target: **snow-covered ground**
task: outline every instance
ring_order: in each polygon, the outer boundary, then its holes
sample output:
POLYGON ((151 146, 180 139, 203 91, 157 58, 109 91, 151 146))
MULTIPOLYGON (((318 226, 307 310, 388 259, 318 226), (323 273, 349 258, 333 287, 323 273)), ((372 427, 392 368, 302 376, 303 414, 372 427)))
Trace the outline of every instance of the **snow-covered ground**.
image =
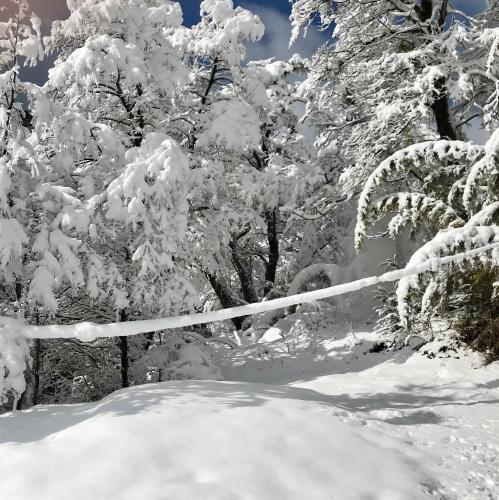
POLYGON ((453 352, 453 357, 431 359, 408 350, 395 353, 367 353, 375 341, 373 333, 343 333, 335 339, 306 339, 303 335, 240 349, 236 353, 226 350, 220 359, 225 381, 182 381, 147 385, 119 391, 95 404, 40 406, 28 411, 0 416, 0 498, 12 500, 112 500, 265 499, 406 500, 424 498, 455 499, 499 499, 499 363, 480 369, 476 357, 453 352))

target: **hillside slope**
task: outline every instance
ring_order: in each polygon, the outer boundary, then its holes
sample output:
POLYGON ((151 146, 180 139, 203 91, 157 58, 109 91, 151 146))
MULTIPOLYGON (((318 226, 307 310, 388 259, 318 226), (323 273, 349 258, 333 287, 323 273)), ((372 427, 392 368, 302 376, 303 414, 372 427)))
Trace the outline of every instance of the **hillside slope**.
POLYGON ((233 367, 224 366, 224 373, 246 378, 274 380, 273 385, 251 382, 180 381, 140 386, 116 392, 96 404, 40 406, 28 411, 0 416, 0 498, 12 500, 104 500, 273 499, 404 500, 425 498, 488 499, 499 497, 499 364, 475 370, 468 359, 427 359, 418 354, 363 354, 371 335, 356 333, 354 343, 348 338, 318 342, 312 351, 299 351, 283 360, 267 354, 283 347, 279 341, 266 345, 267 358, 246 352, 245 364, 232 357, 233 367))

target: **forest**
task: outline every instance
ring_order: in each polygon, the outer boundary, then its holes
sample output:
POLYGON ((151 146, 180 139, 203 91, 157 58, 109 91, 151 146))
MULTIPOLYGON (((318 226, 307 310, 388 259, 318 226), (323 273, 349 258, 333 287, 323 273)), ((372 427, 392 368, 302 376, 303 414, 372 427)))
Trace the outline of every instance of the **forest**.
POLYGON ((254 3, 288 14, 290 51, 314 33, 322 40, 312 55, 296 53, 288 59, 249 60, 253 47, 266 43, 265 19, 252 11, 252 4, 230 0, 67 0, 67 17, 46 23, 43 3, 26 0, 0 0, 0 498, 16 500, 198 499, 491 499, 499 498, 499 6, 498 0, 297 0, 254 3), (75 493, 63 486, 76 460, 89 468, 102 452, 103 471, 75 473, 75 493), (196 23, 185 22, 185 11, 195 3, 196 23), (154 467, 170 471, 153 475, 154 467))

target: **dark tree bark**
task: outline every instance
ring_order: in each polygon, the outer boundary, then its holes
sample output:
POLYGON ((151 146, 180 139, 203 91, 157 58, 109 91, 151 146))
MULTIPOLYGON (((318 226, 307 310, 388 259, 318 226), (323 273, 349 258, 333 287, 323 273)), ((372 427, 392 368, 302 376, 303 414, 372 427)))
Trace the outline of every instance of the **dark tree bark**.
POLYGON ((247 261, 241 253, 241 249, 236 239, 228 243, 231 249, 232 259, 240 281, 241 290, 244 300, 248 303, 254 303, 259 302, 259 298, 253 279, 253 270, 251 262, 247 261))
MULTIPOLYGON (((436 90, 435 95, 435 100, 431 106, 436 122, 438 132, 441 138, 445 138, 451 140, 458 140, 458 135, 452 121, 445 78, 440 78, 435 83, 436 90)), ((433 12, 433 0, 422 0, 417 7, 417 12, 419 17, 422 22, 426 22, 431 19, 433 12)), ((445 23, 448 13, 448 0, 440 0, 438 23, 438 29, 441 30, 445 29, 445 23)))
POLYGON ((216 78, 217 74, 219 71, 218 64, 219 60, 218 57, 215 57, 211 71, 208 83, 204 94, 201 99, 202 106, 203 105, 205 105, 212 88, 215 83, 216 78))
MULTIPOLYGON (((34 381, 33 384, 33 405, 37 405, 39 402, 40 380, 41 361, 42 349, 42 343, 41 339, 35 339, 34 344, 33 374, 34 381)), ((35 312, 35 323, 38 327, 40 321, 39 313, 37 309, 35 312)))
MULTIPOLYGON (((121 373, 122 387, 124 388, 129 387, 129 361, 128 336, 120 336, 119 339, 120 345, 121 369, 121 373)), ((127 321, 128 317, 126 310, 121 310, 119 314, 120 316, 120 321, 123 322, 127 321)))
POLYGON ((440 28, 440 29, 444 28, 446 19, 448 12, 448 0, 441 0, 440 10, 439 15, 438 24, 440 28))
MULTIPOLYGON (((228 308, 235 307, 241 305, 241 303, 232 293, 229 287, 223 278, 220 278, 215 275, 211 273, 206 272, 205 274, 208 279, 220 302, 223 308, 228 308)), ((237 318, 233 318, 232 321, 236 329, 240 330, 242 328, 242 324, 244 320, 244 317, 239 317, 237 318)))
POLYGON ((33 397, 33 405, 37 405, 39 403, 40 381, 41 357, 42 345, 40 339, 36 339, 34 345, 35 350, 34 352, 33 369, 34 373, 33 374, 34 378, 33 397))
POLYGON ((16 300, 19 302, 22 300, 22 285, 20 282, 16 282, 15 287, 16 300))
POLYGON ((438 132, 441 138, 444 138, 452 140, 456 140, 458 139, 456 131, 452 123, 447 90, 445 78, 441 78, 436 81, 436 86, 438 95, 431 106, 436 122, 438 132))
POLYGON ((279 239, 277 230, 278 220, 278 210, 276 207, 274 210, 266 212, 267 234, 269 253, 268 259, 265 266, 265 276, 264 295, 267 295, 273 288, 275 283, 278 263, 279 259, 279 239))
POLYGON ((417 13, 421 21, 424 22, 428 21, 431 18, 433 10, 433 0, 421 0, 420 4, 415 7, 417 13))
MULTIPOLYGON (((19 304, 21 303, 23 290, 22 283, 18 281, 16 281, 15 286, 15 291, 16 299, 19 304)), ((17 410, 21 410, 23 408, 25 399, 26 399, 26 389, 20 396, 16 404, 16 408, 17 410)), ((26 377, 26 372, 24 375, 25 379, 26 377)), ((27 382, 26 385, 27 387, 27 382)))
POLYGON ((36 339, 34 343, 34 349, 33 372, 34 381, 33 392, 33 405, 37 405, 39 402, 40 378, 41 361, 41 357, 42 345, 40 339, 36 339))

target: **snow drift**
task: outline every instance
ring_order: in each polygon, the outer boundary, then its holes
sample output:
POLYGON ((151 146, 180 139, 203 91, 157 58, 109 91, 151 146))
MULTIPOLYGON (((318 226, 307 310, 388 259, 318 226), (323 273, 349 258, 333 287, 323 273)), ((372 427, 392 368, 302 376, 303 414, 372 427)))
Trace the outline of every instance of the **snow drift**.
POLYGON ((117 392, 98 403, 68 406, 43 406, 21 413, 0 416, 0 462, 2 466, 0 498, 49 500, 69 498, 73 500, 136 499, 160 500, 173 499, 326 499, 422 499, 432 480, 428 471, 413 450, 361 426, 347 424, 332 416, 336 411, 329 398, 313 390, 245 383, 183 381, 142 386, 117 392))

